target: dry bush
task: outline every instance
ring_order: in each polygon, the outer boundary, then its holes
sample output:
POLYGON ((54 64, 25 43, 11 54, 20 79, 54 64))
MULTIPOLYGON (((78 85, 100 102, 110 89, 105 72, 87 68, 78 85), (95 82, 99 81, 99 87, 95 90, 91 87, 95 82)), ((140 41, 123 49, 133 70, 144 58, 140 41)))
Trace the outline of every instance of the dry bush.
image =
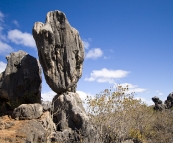
POLYGON ((128 93, 128 86, 125 88, 119 85, 115 88, 106 89, 102 92, 94 97, 87 97, 86 101, 88 106, 87 111, 90 117, 90 120, 100 132, 100 138, 102 142, 107 143, 117 143, 122 142, 126 140, 131 139, 135 142, 140 143, 146 143, 150 142, 155 143, 155 142, 160 143, 172 143, 173 134, 173 116, 172 111, 166 110, 159 112, 154 111, 152 107, 149 107, 140 100, 134 99, 134 93, 128 93))

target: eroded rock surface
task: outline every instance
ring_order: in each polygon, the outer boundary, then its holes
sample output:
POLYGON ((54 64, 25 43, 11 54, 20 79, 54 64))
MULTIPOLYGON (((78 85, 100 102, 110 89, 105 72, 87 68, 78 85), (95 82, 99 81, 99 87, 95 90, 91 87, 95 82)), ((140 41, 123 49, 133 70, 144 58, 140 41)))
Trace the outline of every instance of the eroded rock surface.
POLYGON ((166 109, 167 107, 168 109, 173 107, 173 92, 172 92, 167 96, 167 100, 165 100, 166 109))
POLYGON ((38 118, 43 114, 43 108, 41 104, 23 104, 18 107, 14 109, 12 116, 14 119, 25 120, 37 119, 38 118))
POLYGON ((156 97, 152 97, 152 101, 155 103, 154 110, 158 110, 163 111, 161 110, 165 109, 165 105, 161 103, 163 102, 158 98, 160 97, 154 96, 156 97))
MULTIPOLYGON (((6 142, 15 143, 53 143, 52 140, 52 133, 55 132, 55 125, 52 120, 50 113, 47 111, 42 114, 39 119, 23 120, 16 120, 12 119, 7 116, 0 117, 0 128, 1 126, 0 133, 0 142, 3 143, 8 143, 6 142)), ((60 143, 59 140, 58 143, 60 143)))
POLYGON ((64 13, 63 13, 59 11, 51 11, 47 13, 46 22, 45 24, 38 22, 35 23, 33 29, 33 36, 36 42, 40 62, 43 68, 44 76, 45 74, 46 81, 53 91, 57 93, 64 93, 62 92, 70 91, 75 92, 76 90, 76 85, 78 81, 82 74, 82 65, 84 58, 84 48, 78 32, 75 28, 71 27, 64 13))
POLYGON ((86 113, 83 107, 82 102, 77 93, 69 92, 68 93, 64 93, 60 95, 55 96, 52 102, 54 106, 54 121, 57 126, 57 131, 59 131, 55 134, 54 135, 55 140, 60 140, 65 143, 76 142, 76 143, 81 141, 81 139, 83 143, 99 143, 98 136, 98 134, 94 126, 89 123, 89 118, 86 113))
POLYGON ((21 104, 28 103, 41 103, 41 84, 42 80, 41 75, 41 67, 37 59, 31 56, 25 52, 20 50, 20 51, 12 53, 8 56, 6 58, 8 63, 7 64, 5 71, 0 74, 0 113, 4 113, 8 110, 12 110, 21 104))

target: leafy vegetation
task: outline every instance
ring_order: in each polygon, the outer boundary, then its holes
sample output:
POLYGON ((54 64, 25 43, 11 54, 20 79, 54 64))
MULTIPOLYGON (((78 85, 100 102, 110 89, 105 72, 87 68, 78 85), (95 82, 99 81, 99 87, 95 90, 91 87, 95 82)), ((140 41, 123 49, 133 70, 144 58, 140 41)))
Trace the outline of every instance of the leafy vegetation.
POLYGON ((173 142, 173 114, 172 110, 157 111, 153 110, 153 106, 148 106, 140 100, 134 99, 134 93, 128 93, 128 86, 124 87, 118 85, 117 87, 104 90, 104 91, 94 97, 87 97, 86 101, 87 105, 87 111, 90 117, 90 120, 95 127, 99 130, 100 134, 100 138, 103 143, 117 143, 122 142, 126 140, 132 140, 137 143, 149 143, 147 142, 156 143, 169 143, 173 142))

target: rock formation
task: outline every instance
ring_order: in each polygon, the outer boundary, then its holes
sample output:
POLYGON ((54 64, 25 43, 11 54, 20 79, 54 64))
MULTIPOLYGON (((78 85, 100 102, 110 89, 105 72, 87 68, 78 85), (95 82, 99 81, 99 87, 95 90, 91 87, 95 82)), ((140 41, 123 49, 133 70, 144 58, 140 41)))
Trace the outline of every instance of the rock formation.
POLYGON ((157 110, 169 109, 173 107, 173 92, 171 92, 167 97, 167 101, 166 99, 163 105, 162 102, 159 98, 160 97, 156 97, 156 96, 152 98, 152 100, 155 104, 154 109, 157 110))
POLYGON ((154 110, 158 110, 163 111, 161 110, 165 109, 165 105, 161 103, 163 102, 158 98, 160 97, 156 97, 156 96, 152 98, 152 101, 155 103, 154 110))
POLYGON ((41 103, 41 81, 42 83, 41 74, 41 67, 37 59, 31 56, 25 52, 23 51, 20 51, 12 53, 10 55, 6 57, 8 63, 7 64, 5 71, 0 74, 0 113, 4 112, 8 110, 12 110, 13 109, 19 105, 25 103, 41 103))
MULTIPOLYGON (((78 32, 75 28, 71 27, 64 13, 57 11, 50 11, 47 15, 45 24, 38 22, 35 23, 33 29, 33 36, 36 42, 40 62, 43 68, 43 72, 45 76, 46 81, 53 91, 57 93, 52 102, 53 106, 53 120, 56 125, 56 132, 52 133, 52 138, 55 142, 72 143, 76 143, 80 142, 87 143, 99 143, 98 134, 94 126, 89 123, 89 117, 86 113, 83 107, 82 102, 79 96, 76 92, 76 86, 78 81, 82 74, 82 64, 84 60, 84 48, 78 32)), ((46 109, 48 106, 43 107, 46 109)))
POLYGON ((71 27, 64 13, 63 13, 59 11, 52 11, 47 13, 46 22, 45 24, 38 22, 35 23, 33 29, 33 36, 36 42, 40 63, 41 63, 46 81, 53 91, 60 94, 64 92, 69 91, 75 92, 76 90, 76 85, 78 81, 82 74, 82 65, 84 58, 84 50, 83 45, 78 32, 75 28, 71 27))
POLYGON ((82 102, 77 93, 69 92, 70 93, 66 93, 59 95, 55 96, 52 102, 53 102, 54 110, 54 122, 57 126, 57 131, 61 131, 55 135, 56 140, 59 140, 64 143, 78 142, 82 140, 83 143, 99 143, 99 137, 97 132, 95 128, 89 122, 89 118, 86 113, 84 108, 83 107, 82 102))
POLYGON ((17 118, 20 120, 15 120, 10 118, 7 116, 0 117, 0 142, 3 143, 9 142, 14 143, 52 143, 52 140, 54 140, 53 134, 55 131, 55 125, 53 122, 50 112, 46 111, 46 112, 41 111, 42 107, 40 104, 22 104, 21 107, 17 107, 13 113, 14 114, 20 115, 30 118, 17 118), (32 111, 31 106, 34 107, 32 111), (35 109, 40 109, 38 110, 33 110, 35 109), (37 115, 37 117, 35 116, 32 115, 37 115), (16 110, 19 109, 20 108, 20 110, 16 110), (28 111, 29 108, 29 113, 28 111))
POLYGON ((167 100, 165 102, 166 108, 168 108, 168 109, 172 107, 173 107, 173 92, 172 92, 167 96, 167 100))
POLYGON ((36 103, 37 104, 23 104, 18 107, 14 109, 12 116, 14 119, 27 120, 32 119, 36 119, 40 117, 43 113, 43 108, 40 104, 36 103))

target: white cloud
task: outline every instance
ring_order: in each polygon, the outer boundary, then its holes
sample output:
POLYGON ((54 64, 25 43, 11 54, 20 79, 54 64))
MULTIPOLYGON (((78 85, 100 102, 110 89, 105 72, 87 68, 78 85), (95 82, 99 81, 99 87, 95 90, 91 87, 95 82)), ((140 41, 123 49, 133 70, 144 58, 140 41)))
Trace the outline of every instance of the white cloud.
POLYGON ((0 42, 0 55, 6 55, 14 51, 12 47, 9 45, 1 41, 0 42))
POLYGON ((79 95, 79 96, 83 102, 84 102, 88 94, 82 91, 76 91, 79 95))
POLYGON ((1 61, 0 62, 0 72, 1 74, 4 70, 5 72, 6 65, 7 64, 1 61))
POLYGON ((42 96, 43 101, 52 101, 53 97, 58 94, 53 91, 49 91, 47 92, 41 93, 41 98, 42 96))
POLYGON ((117 79, 126 77, 129 73, 128 71, 120 70, 111 70, 104 68, 100 70, 93 70, 92 73, 91 73, 89 78, 85 78, 85 81, 92 81, 103 82, 114 83, 114 80, 117 79))
POLYGON ((82 41, 85 49, 88 49, 90 46, 89 42, 85 40, 82 41))
POLYGON ((163 93, 158 90, 155 91, 159 94, 157 95, 163 95, 163 93))
POLYGON ((127 93, 133 93, 131 92, 140 93, 146 91, 146 89, 144 88, 140 88, 136 85, 134 85, 130 83, 124 83, 120 84, 122 87, 127 87, 127 84, 129 89, 127 93))
POLYGON ((13 42, 18 45, 23 45, 29 47, 35 48, 36 47, 35 42, 31 34, 26 32, 24 32, 24 33, 16 29, 14 30, 10 30, 8 33, 8 39, 12 40, 10 41, 13 42))
POLYGON ((19 26, 19 24, 17 20, 14 20, 11 22, 17 26, 19 26))
POLYGON ((149 106, 154 104, 151 99, 149 100, 146 99, 141 97, 136 97, 134 98, 140 100, 141 98, 141 101, 147 104, 148 106, 149 104, 149 106))
POLYGON ((4 15, 0 10, 0 21, 3 22, 4 16, 4 15))
POLYGON ((103 53, 103 51, 99 48, 96 48, 89 50, 88 53, 87 52, 85 57, 89 59, 89 58, 94 59, 98 59, 96 58, 102 57, 103 53))

